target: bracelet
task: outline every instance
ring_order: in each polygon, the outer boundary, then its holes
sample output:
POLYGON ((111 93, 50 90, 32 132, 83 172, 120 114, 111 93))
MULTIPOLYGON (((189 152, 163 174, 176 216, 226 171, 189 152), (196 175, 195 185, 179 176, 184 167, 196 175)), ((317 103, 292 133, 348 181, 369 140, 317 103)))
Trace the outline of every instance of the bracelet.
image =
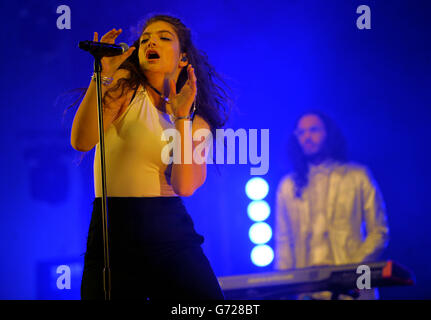
POLYGON ((183 119, 193 120, 196 109, 196 100, 194 100, 192 107, 191 114, 187 115, 189 116, 181 117, 177 117, 173 116, 173 122, 177 122, 175 121, 183 119))
MULTIPOLYGON (((112 83, 113 79, 113 77, 109 77, 101 76, 101 81, 103 85, 108 86, 112 83)), ((92 80, 96 81, 96 76, 94 72, 91 77, 92 80)))
POLYGON ((186 119, 191 120, 192 118, 192 117, 190 114, 189 116, 181 117, 175 117, 174 115, 174 122, 178 121, 176 120, 186 119))
POLYGON ((196 109, 196 99, 193 103, 191 113, 187 116, 177 117, 173 115, 170 115, 171 122, 175 122, 174 123, 178 120, 186 119, 187 120, 193 120, 194 118, 195 113, 196 109))

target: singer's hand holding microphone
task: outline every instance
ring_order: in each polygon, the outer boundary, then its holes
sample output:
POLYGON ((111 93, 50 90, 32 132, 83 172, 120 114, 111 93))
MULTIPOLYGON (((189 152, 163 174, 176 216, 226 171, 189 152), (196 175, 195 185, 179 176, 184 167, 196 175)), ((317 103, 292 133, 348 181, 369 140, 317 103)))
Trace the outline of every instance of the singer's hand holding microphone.
POLYGON ((95 31, 94 36, 93 43, 88 41, 80 43, 80 47, 85 50, 92 52, 96 52, 104 58, 101 59, 102 69, 102 76, 107 77, 112 77, 115 72, 126 59, 132 54, 135 49, 133 46, 129 48, 124 42, 119 45, 115 45, 115 40, 121 33, 123 29, 118 29, 118 30, 114 28, 101 37, 103 38, 98 43, 98 33, 95 31), (109 47, 109 44, 114 45, 109 47))
MULTIPOLYGON (((110 85, 113 81, 114 75, 122 64, 134 51, 136 47, 129 48, 127 44, 121 43, 118 45, 115 44, 115 39, 121 34, 122 30, 112 29, 103 36, 100 42, 98 42, 98 32, 94 33, 93 41, 83 41, 79 42, 79 48, 89 52, 95 57, 100 58, 102 82, 102 88, 110 85)), ((109 99, 104 105, 104 113, 108 114, 109 112, 111 118, 115 117, 125 105, 125 96, 117 99, 109 99)), ((93 75, 93 81, 94 79, 94 73, 93 75)))

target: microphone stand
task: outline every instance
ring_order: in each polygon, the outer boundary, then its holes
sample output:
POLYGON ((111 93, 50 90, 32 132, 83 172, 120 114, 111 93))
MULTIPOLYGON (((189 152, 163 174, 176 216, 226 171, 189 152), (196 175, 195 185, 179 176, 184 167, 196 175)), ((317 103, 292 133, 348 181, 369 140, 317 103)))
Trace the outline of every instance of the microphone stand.
POLYGON ((93 53, 94 59, 94 70, 96 78, 97 105, 98 111, 99 144, 100 150, 101 169, 102 191, 102 224, 103 236, 104 258, 103 280, 103 284, 105 296, 105 300, 111 300, 111 275, 109 253, 108 228, 107 202, 106 179, 105 150, 103 116, 102 101, 101 70, 102 72, 101 57, 93 53))
POLYGON ((111 44, 91 41, 81 41, 78 46, 80 48, 91 53, 94 58, 94 71, 96 79, 97 106, 98 114, 99 141, 101 166, 102 194, 102 220, 103 240, 104 256, 103 283, 105 300, 111 300, 111 274, 109 254, 108 223, 106 176, 105 154, 104 131, 103 119, 102 96, 102 92, 101 73, 102 69, 101 60, 103 56, 111 56, 120 54, 128 49, 127 44, 120 44, 118 47, 111 44), (103 50, 104 48, 113 50, 115 51, 108 54, 103 50))

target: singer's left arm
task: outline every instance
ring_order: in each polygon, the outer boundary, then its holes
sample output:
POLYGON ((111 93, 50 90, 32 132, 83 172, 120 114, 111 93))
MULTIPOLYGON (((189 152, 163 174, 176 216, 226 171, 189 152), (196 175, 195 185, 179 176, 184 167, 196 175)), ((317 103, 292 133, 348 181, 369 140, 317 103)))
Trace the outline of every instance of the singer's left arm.
POLYGON ((176 194, 186 197, 191 195, 206 181, 206 176, 207 154, 204 155, 199 152, 195 152, 196 148, 202 149, 203 144, 209 146, 209 143, 212 143, 210 127, 204 119, 197 114, 192 121, 185 119, 180 119, 176 120, 175 124, 180 136, 180 141, 181 145, 176 147, 181 148, 181 162, 177 163, 173 162, 171 176, 171 184, 176 194), (199 133, 208 133, 203 137, 195 142, 193 137, 199 129, 199 133))

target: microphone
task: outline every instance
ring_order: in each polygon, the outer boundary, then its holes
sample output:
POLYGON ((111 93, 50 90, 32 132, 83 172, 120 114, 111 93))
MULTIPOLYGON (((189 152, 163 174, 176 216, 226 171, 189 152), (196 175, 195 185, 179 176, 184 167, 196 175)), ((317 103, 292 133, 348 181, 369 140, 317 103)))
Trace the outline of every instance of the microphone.
POLYGON ((78 46, 79 48, 89 52, 94 56, 103 57, 109 57, 123 54, 125 52, 130 48, 126 43, 114 44, 100 42, 88 41, 81 41, 78 46))

